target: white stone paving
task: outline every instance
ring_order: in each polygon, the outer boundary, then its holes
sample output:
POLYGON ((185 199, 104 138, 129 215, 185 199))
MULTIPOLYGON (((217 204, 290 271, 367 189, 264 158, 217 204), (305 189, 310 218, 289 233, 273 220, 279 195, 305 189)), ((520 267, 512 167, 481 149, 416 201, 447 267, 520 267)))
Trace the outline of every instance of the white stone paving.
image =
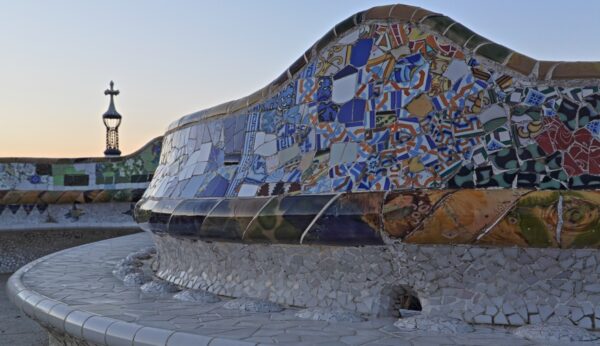
MULTIPOLYGON (((26 288, 49 298, 63 302, 71 308, 138 325, 207 336, 214 344, 230 341, 245 342, 253 344, 322 345, 508 345, 513 346, 547 344, 530 341, 513 335, 510 329, 476 326, 473 333, 445 335, 422 331, 415 332, 401 331, 394 326, 395 318, 371 318, 363 322, 333 322, 306 320, 295 317, 299 308, 287 308, 281 312, 271 313, 256 313, 245 311, 223 309, 228 299, 215 303, 190 302, 173 299, 171 295, 158 295, 142 294, 138 287, 127 287, 110 273, 116 263, 135 251, 153 244, 148 234, 137 234, 87 245, 64 251, 45 258, 35 264, 19 278, 26 288)), ((172 333, 168 345, 186 345, 187 334, 172 333)), ((139 329, 145 332, 135 336, 137 340, 154 329, 139 329)), ((120 324, 113 322, 106 330, 114 330, 120 324)), ((73 312, 67 319, 76 317, 73 312)))

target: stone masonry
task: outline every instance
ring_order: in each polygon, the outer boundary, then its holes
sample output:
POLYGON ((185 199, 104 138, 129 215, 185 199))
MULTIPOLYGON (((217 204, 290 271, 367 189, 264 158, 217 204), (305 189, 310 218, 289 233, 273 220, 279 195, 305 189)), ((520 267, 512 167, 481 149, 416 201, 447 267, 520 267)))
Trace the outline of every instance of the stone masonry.
POLYGON ((519 325, 557 322, 576 325, 590 329, 599 329, 600 322, 600 253, 594 250, 578 249, 506 248, 436 245, 415 245, 392 242, 384 246, 354 247, 274 245, 253 245, 185 240, 168 237, 154 236, 159 255, 158 276, 179 285, 202 289, 225 296, 262 298, 293 306, 343 308, 353 311, 378 315, 395 315, 400 295, 410 294, 419 298, 424 314, 455 317, 471 323, 505 325, 519 325))

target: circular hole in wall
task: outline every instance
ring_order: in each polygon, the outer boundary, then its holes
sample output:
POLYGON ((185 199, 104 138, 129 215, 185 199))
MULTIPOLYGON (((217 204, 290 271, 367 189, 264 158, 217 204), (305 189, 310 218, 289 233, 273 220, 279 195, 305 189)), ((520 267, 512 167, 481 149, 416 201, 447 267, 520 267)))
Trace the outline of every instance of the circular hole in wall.
POLYGON ((380 310, 376 312, 378 316, 406 317, 410 315, 418 314, 422 309, 421 301, 416 293, 409 287, 402 285, 389 285, 382 289, 380 297, 380 310))
POLYGON ((396 304, 398 309, 417 311, 421 311, 422 309, 421 303, 417 296, 405 291, 404 293, 399 296, 397 300, 397 304, 396 304))

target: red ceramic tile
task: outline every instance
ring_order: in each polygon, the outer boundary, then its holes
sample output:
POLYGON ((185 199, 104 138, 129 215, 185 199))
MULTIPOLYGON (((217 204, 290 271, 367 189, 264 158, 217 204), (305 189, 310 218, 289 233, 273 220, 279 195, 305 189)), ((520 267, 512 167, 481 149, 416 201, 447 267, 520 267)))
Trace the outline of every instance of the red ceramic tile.
POLYGON ((574 138, 572 132, 561 123, 556 132, 554 139, 556 144, 556 148, 559 150, 564 150, 568 149, 570 145, 574 142, 574 138))
POLYGON ((589 170, 589 174, 596 175, 600 175, 600 147, 592 147, 589 154, 589 164, 588 168, 589 170))
POLYGON ((580 167, 578 163, 569 153, 565 153, 563 159, 563 167, 566 171, 569 176, 576 176, 582 174, 583 172, 582 168, 580 167))
POLYGON ((545 131, 535 137, 535 139, 538 145, 547 153, 553 153, 555 150, 553 143, 552 137, 549 131, 545 131))
POLYGON ((589 150, 591 146, 593 137, 591 133, 585 128, 581 128, 574 132, 574 141, 580 145, 584 148, 589 151, 589 150))
POLYGON ((584 147, 580 145, 574 143, 568 151, 569 156, 573 158, 573 159, 583 172, 584 173, 588 171, 588 169, 589 151, 584 147))

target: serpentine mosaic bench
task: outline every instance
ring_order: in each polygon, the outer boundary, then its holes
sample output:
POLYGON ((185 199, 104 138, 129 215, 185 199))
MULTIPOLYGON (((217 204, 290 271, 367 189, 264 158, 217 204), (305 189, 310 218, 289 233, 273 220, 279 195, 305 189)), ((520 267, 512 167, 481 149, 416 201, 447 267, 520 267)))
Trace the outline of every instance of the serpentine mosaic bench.
POLYGON ((487 40, 446 16, 408 5, 380 6, 358 13, 337 25, 268 86, 247 97, 183 117, 171 125, 165 134, 159 166, 135 213, 140 226, 153 234, 159 253, 158 276, 178 284, 226 295, 261 297, 292 305, 339 307, 376 314, 390 314, 396 310, 397 296, 409 293, 419 299, 425 313, 450 315, 470 322, 519 325, 524 323, 565 322, 595 329, 600 323, 600 192, 600 63, 538 61, 487 40))

